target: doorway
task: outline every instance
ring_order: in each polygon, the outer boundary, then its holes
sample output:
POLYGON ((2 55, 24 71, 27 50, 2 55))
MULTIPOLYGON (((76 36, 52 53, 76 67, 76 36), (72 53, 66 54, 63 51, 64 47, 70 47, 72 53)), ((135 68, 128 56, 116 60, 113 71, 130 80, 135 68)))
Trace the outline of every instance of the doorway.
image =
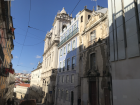
POLYGON ((105 101, 105 105, 110 105, 110 92, 108 88, 104 88, 104 95, 105 101))
POLYGON ((96 81, 90 81, 89 84, 90 82, 89 86, 89 90, 90 104, 93 105, 97 105, 97 94, 96 81))
POLYGON ((71 105, 75 104, 74 103, 74 94, 72 90, 71 92, 71 105))

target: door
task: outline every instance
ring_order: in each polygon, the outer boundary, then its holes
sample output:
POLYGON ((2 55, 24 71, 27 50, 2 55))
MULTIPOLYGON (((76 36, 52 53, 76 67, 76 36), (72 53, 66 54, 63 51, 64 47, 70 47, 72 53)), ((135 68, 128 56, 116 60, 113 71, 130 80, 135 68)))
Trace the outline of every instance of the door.
POLYGON ((104 93, 105 101, 105 105, 110 105, 110 92, 108 88, 104 88, 104 93))
POLYGON ((90 81, 89 84, 90 82, 89 87, 89 93, 90 101, 90 105, 97 105, 97 94, 96 81, 90 81))
POLYGON ((71 105, 73 105, 74 101, 74 94, 72 90, 71 92, 71 105))

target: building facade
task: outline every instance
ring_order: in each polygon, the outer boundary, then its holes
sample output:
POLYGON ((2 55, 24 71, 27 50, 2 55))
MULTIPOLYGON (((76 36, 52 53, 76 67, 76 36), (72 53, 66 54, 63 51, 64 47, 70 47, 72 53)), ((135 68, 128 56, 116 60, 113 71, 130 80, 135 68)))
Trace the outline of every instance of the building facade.
POLYGON ((76 105, 79 93, 79 86, 78 88, 79 81, 78 83, 79 77, 79 66, 78 62, 79 56, 78 57, 79 47, 79 13, 78 13, 75 18, 73 18, 69 24, 66 24, 66 26, 60 33, 60 42, 58 46, 58 69, 56 85, 56 93, 55 104, 60 105, 76 105))
POLYGON ((140 23, 140 14, 139 16, 140 8, 140 1, 138 0, 108 0, 109 18, 109 45, 108 47, 110 48, 109 51, 111 66, 112 75, 113 95, 113 105, 133 105, 131 104, 139 105, 139 101, 140 93, 139 95, 140 79, 140 70, 139 72, 140 64, 139 66, 140 58, 140 29, 139 31, 140 23))
POLYGON ((29 94, 29 90, 30 84, 21 83, 21 84, 16 85, 14 89, 15 95, 17 99, 29 99, 29 95, 27 94, 29 94))
POLYGON ((14 77, 14 70, 12 69, 12 65, 11 61, 13 57, 13 55, 11 53, 14 47, 13 39, 15 39, 14 32, 12 17, 9 15, 11 15, 10 11, 11 7, 11 1, 7 1, 1 0, 0 3, 0 15, 1 13, 0 18, 0 104, 5 104, 8 98, 12 98, 13 91, 14 85, 13 81, 14 81, 13 75, 14 77), (12 82, 10 79, 13 79, 12 82))
POLYGON ((83 13, 85 12, 89 12, 85 10, 81 11, 80 17, 84 17, 82 18, 85 19, 86 24, 83 33, 81 33, 81 37, 82 39, 80 52, 79 56, 80 56, 79 62, 79 67, 81 71, 81 97, 82 105, 111 105, 111 90, 110 83, 111 85, 111 80, 108 63, 107 47, 108 29, 108 15, 107 8, 105 8, 95 11, 94 10, 89 14, 83 13))
POLYGON ((29 96, 28 94, 29 99, 36 99, 36 102, 41 103, 42 102, 43 94, 41 86, 42 87, 41 79, 42 67, 42 63, 39 62, 37 68, 38 69, 33 70, 31 73, 31 79, 29 91, 29 96))
POLYGON ((46 103, 51 105, 54 103, 55 93, 55 85, 57 70, 57 65, 58 61, 56 60, 58 57, 58 47, 60 31, 64 28, 67 23, 70 23, 71 18, 66 12, 64 8, 63 8, 61 12, 58 12, 54 20, 53 27, 50 31, 50 32, 47 33, 44 42, 45 40, 44 52, 43 57, 42 72, 41 76, 42 75, 41 79, 42 83, 42 89, 45 93, 45 95, 42 101, 42 103, 46 103))

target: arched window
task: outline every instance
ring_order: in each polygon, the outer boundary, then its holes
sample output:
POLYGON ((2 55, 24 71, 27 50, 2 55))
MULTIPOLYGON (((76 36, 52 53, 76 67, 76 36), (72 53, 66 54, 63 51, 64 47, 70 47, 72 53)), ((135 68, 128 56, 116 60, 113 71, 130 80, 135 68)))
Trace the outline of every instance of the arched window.
POLYGON ((62 27, 62 32, 64 28, 68 26, 64 25, 62 27))
POLYGON ((90 17, 92 16, 88 15, 88 19, 90 19, 90 17))
POLYGON ((81 22, 83 22, 83 16, 81 16, 81 22))

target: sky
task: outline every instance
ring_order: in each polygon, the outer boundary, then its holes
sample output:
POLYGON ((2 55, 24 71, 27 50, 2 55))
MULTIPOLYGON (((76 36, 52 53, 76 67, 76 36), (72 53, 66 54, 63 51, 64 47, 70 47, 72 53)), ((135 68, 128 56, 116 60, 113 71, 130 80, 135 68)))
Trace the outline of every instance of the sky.
MULTIPOLYGON (((39 61, 42 62, 43 55, 44 51, 44 41, 46 34, 49 30, 51 30, 54 19, 57 14, 57 13, 59 10, 61 11, 63 7, 65 8, 66 12, 70 14, 72 12, 73 19, 75 17, 78 12, 83 10, 85 5, 87 5, 87 9, 93 10, 91 9, 96 6, 96 2, 93 0, 81 0, 80 3, 79 0, 31 0, 31 6, 30 4, 30 0, 13 0, 15 1, 11 1, 11 15, 13 18, 13 25, 15 29, 14 34, 15 32, 14 49, 12 52, 13 56, 12 64, 13 62, 13 69, 14 67, 16 73, 31 73, 37 66, 39 61), (32 28, 28 28, 28 23, 30 27, 34 27, 32 28), (75 9, 76 4, 77 6, 77 7, 75 9), (79 4, 77 5, 77 4, 79 1, 79 4), (73 10, 74 8, 74 12, 73 10)), ((97 5, 99 5, 103 7, 108 7, 107 2, 107 0, 97 0, 97 5)))

